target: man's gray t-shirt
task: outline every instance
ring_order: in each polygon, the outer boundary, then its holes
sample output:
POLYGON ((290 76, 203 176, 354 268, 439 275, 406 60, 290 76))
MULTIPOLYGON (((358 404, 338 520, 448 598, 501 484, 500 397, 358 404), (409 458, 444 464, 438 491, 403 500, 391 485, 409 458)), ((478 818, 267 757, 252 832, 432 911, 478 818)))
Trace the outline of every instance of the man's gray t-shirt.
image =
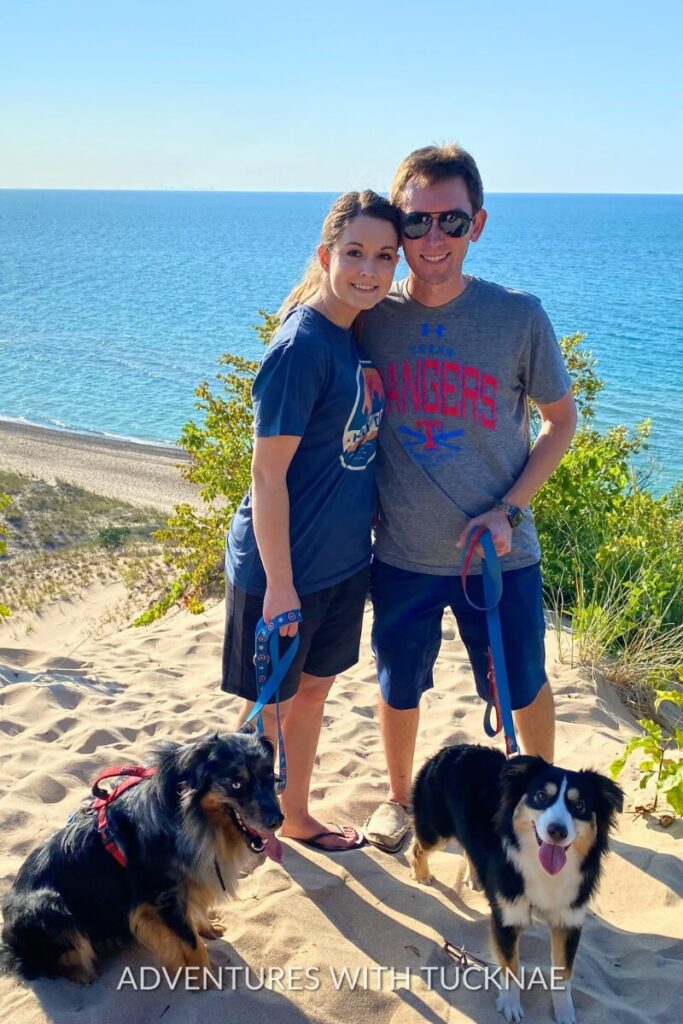
MULTIPOLYGON (((367 314, 360 342, 378 369, 385 385, 386 407, 380 430, 376 470, 380 507, 374 554, 383 562, 411 571, 439 575, 459 574, 464 553, 454 545, 469 518, 486 511, 509 490, 525 466, 531 448, 527 397, 540 404, 555 402, 567 393, 571 383, 552 326, 538 298, 473 277, 460 297, 440 307, 426 307, 408 297, 405 280, 395 284, 386 299, 367 314)), ((533 564, 540 559, 540 549, 531 511, 526 509, 523 522, 513 533, 512 551, 501 560, 503 571, 533 564)))

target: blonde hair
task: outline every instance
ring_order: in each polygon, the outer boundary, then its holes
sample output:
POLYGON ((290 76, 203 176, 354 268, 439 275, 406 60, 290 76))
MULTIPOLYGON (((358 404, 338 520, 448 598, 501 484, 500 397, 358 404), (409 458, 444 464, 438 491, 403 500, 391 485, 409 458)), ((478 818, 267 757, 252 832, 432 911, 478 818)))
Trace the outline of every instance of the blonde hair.
MULTIPOLYGON (((348 225, 358 216, 367 216, 386 221, 394 225, 398 238, 399 232, 399 212, 390 201, 371 190, 361 192, 346 192, 334 202, 323 223, 320 244, 329 250, 340 237, 348 225)), ((323 281, 324 273, 316 254, 309 262, 301 279, 292 289, 283 302, 276 314, 281 324, 292 309, 313 299, 319 292, 323 281)))
POLYGON ((396 172, 391 186, 390 195, 392 203, 400 207, 407 186, 412 183, 421 188, 451 177, 461 177, 465 183, 472 208, 475 213, 483 207, 484 197, 482 180, 475 161, 469 153, 455 143, 447 142, 440 146, 432 145, 415 150, 403 160, 396 172))

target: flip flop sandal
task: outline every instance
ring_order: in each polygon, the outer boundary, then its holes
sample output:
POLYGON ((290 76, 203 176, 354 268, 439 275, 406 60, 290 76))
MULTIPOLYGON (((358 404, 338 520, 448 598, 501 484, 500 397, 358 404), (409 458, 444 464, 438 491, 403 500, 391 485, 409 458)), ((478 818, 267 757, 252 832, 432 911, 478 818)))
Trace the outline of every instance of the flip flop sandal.
POLYGON ((331 829, 322 830, 307 838, 282 837, 324 853, 341 853, 360 848, 365 844, 366 839, 362 832, 351 826, 344 826, 334 823, 331 829), (324 840, 329 837, 342 838, 349 840, 353 839, 352 845, 336 848, 325 845, 324 840))

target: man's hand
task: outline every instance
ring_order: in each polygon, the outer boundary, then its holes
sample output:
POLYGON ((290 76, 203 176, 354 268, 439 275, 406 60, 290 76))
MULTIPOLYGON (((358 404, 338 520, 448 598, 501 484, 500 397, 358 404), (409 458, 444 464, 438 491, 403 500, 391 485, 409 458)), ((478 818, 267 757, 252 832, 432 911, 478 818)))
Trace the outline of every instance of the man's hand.
MULTIPOLYGON (((278 615, 293 610, 300 609, 300 599, 293 584, 276 586, 268 585, 265 593, 263 605, 263 620, 268 623, 278 615)), ((292 622, 280 627, 279 632, 280 636, 288 636, 293 637, 298 631, 298 622, 292 622)))
MULTIPOLYGON (((512 528, 505 512, 500 508, 495 507, 469 520, 468 524, 459 536, 456 546, 460 548, 464 547, 468 537, 473 529, 482 526, 489 530, 498 556, 502 556, 510 552, 512 540, 512 528)), ((477 553, 483 557, 483 551, 480 544, 477 544, 477 553)))

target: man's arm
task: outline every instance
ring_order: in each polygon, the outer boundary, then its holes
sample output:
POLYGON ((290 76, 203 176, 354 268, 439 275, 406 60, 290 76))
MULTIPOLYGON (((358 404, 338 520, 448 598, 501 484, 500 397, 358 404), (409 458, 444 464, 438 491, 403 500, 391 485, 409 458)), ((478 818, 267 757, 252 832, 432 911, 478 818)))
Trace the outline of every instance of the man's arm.
MULTIPOLYGON (((500 499, 509 504, 525 508, 559 464, 568 448, 576 429, 577 417, 575 402, 571 390, 558 401, 538 406, 541 419, 541 428, 524 469, 515 483, 500 499)), ((490 530, 498 556, 506 555, 511 550, 512 528, 503 509, 493 507, 484 513, 471 519, 457 540, 457 547, 463 547, 470 532, 476 526, 485 526, 490 530)))

